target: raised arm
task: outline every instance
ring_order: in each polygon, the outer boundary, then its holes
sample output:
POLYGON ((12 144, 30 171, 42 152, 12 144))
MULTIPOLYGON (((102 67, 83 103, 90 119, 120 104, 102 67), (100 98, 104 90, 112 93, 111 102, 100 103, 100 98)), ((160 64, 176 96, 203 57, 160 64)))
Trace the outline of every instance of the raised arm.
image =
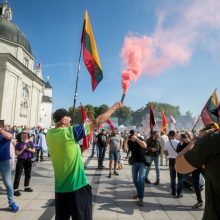
POLYGON ((5 139, 9 140, 13 139, 13 135, 9 132, 5 130, 2 128, 0 128, 0 134, 2 134, 5 139))
POLYGON ((108 119, 116 110, 121 108, 123 107, 123 103, 121 102, 117 102, 104 113, 98 116, 96 119, 89 122, 88 122, 92 128, 94 128, 98 127, 108 119))

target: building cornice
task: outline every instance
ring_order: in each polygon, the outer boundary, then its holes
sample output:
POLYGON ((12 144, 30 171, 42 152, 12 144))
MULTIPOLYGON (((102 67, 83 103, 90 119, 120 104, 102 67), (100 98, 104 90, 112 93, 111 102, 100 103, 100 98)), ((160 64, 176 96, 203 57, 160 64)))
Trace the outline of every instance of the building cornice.
POLYGON ((10 63, 18 69, 21 70, 21 71, 24 75, 28 77, 32 80, 37 82, 38 83, 42 86, 45 86, 46 83, 41 79, 33 72, 30 70, 22 63, 12 55, 9 53, 0 53, 0 58, 3 59, 5 58, 5 61, 10 63))

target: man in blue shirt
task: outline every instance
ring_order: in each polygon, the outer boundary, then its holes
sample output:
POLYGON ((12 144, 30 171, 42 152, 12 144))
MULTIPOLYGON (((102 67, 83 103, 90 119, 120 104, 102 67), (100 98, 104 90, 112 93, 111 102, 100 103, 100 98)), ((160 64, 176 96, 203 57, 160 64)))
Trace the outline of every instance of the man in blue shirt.
POLYGON ((7 191, 7 195, 9 203, 9 206, 13 213, 19 211, 19 206, 17 206, 13 199, 13 190, 11 177, 10 152, 10 144, 11 140, 13 137, 13 135, 5 130, 4 130, 3 126, 0 126, 0 172, 5 186, 7 191))

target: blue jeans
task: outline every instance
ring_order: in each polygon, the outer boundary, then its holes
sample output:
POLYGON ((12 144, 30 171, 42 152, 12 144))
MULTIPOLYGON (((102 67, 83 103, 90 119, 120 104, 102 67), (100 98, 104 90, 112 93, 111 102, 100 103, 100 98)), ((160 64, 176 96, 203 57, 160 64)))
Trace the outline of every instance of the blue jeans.
POLYGON ((91 157, 93 157, 95 152, 95 148, 96 150, 97 158, 99 154, 98 149, 98 147, 96 143, 93 143, 92 146, 92 153, 91 157))
POLYGON ((132 164, 132 174, 133 182, 136 188, 137 192, 137 194, 138 198, 143 199, 144 195, 145 181, 146 167, 144 163, 142 162, 136 162, 132 164))
MULTIPOLYGON (((156 172, 156 179, 159 180, 160 180, 160 175, 159 160, 159 156, 149 156, 148 155, 150 164, 152 164, 153 160, 154 161, 156 172)), ((148 175, 151 168, 151 165, 149 166, 146 168, 146 174, 145 178, 148 179, 148 175)))
POLYGON ((11 175, 11 171, 10 160, 5 160, 7 161, 1 161, 0 164, 0 171, 3 181, 3 182, 5 186, 7 191, 7 195, 9 203, 9 205, 12 201, 13 203, 13 191, 11 175))
POLYGON ((179 195, 182 193, 183 187, 183 179, 184 175, 176 172, 174 165, 175 167, 175 159, 171 158, 169 160, 169 164, 170 176, 171 186, 172 194, 176 194, 176 192, 178 196, 179 195), (177 191, 176 188, 176 175, 178 179, 177 187, 177 191))
POLYGON ((103 162, 105 157, 106 148, 102 146, 99 146, 98 144, 98 165, 99 167, 103 166, 103 162))

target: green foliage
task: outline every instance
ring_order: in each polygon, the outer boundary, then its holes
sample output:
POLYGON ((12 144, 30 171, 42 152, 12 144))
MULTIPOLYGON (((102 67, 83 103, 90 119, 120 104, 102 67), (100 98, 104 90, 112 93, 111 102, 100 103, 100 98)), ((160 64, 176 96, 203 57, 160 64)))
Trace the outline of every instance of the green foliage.
POLYGON ((126 126, 130 125, 131 124, 132 116, 133 111, 132 111, 130 107, 124 106, 124 108, 118 110, 112 115, 119 118, 118 119, 119 125, 123 125, 122 124, 126 126))
POLYGON ((180 111, 179 106, 175 106, 168 104, 164 103, 151 102, 147 103, 146 107, 147 109, 147 113, 149 113, 149 107, 151 103, 153 110, 155 118, 156 117, 161 118, 161 112, 164 111, 165 115, 168 116, 172 115, 175 119, 176 118, 181 116, 181 112, 180 111))
MULTIPOLYGON (((133 111, 130 107, 126 106, 124 106, 124 108, 118 110, 111 116, 118 117, 119 125, 123 125, 127 126, 132 125, 141 126, 141 125, 144 119, 145 121, 148 113, 149 115, 149 108, 150 104, 152 105, 154 116, 158 118, 161 118, 161 113, 163 110, 165 114, 168 118, 171 114, 174 118, 178 118, 181 117, 179 106, 175 106, 168 104, 164 103, 151 102, 147 103, 145 107, 142 107, 135 111, 133 111)), ((103 104, 99 106, 93 106, 89 104, 86 104, 88 105, 84 106, 85 109, 88 117, 91 119, 95 118, 101 114, 107 111, 109 107, 107 105, 103 104)), ((80 106, 76 107, 75 112, 74 124, 82 123, 81 112, 80 106)), ((185 115, 191 117, 192 113, 188 110, 185 115)), ((68 112, 72 113, 72 107, 70 107, 68 112)))
POLYGON ((107 105, 103 104, 102 105, 98 107, 94 107, 94 116, 95 118, 101 114, 105 112, 106 112, 109 107, 107 105))
MULTIPOLYGON (((81 110, 80 106, 79 106, 75 108, 75 112, 74 117, 73 124, 77 124, 82 123, 81 110)), ((71 107, 70 106, 69 111, 71 114, 72 116, 73 114, 73 107, 71 107)))

